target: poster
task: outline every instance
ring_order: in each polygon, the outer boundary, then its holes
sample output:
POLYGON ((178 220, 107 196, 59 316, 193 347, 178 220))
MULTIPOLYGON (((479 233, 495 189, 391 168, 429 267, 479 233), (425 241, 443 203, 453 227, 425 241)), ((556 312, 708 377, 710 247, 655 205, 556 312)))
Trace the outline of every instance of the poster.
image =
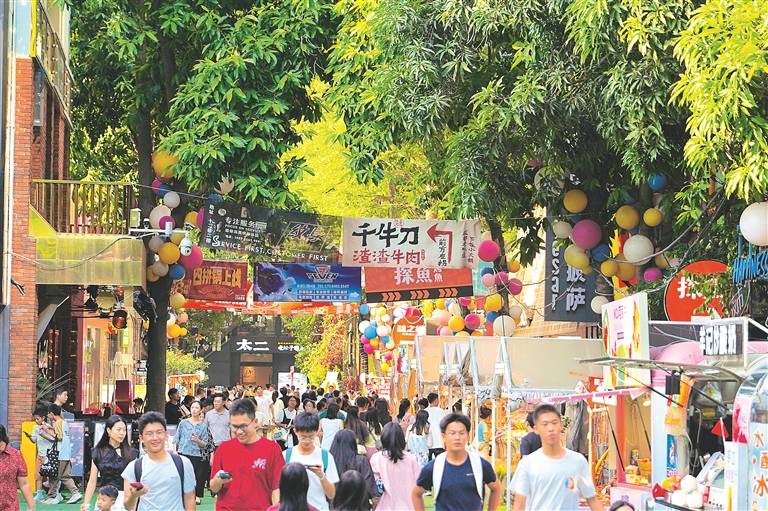
POLYGON ((215 203, 207 202, 204 211, 204 219, 201 238, 201 246, 217 250, 224 250, 252 255, 258 260, 289 262, 335 263, 339 260, 338 246, 341 236, 341 217, 326 216, 309 213, 239 205, 231 202, 223 202, 215 203))
POLYGON ((566 265, 564 257, 564 250, 556 245, 552 231, 548 230, 546 236, 546 253, 545 262, 548 279, 545 286, 545 321, 587 322, 596 323, 600 318, 591 310, 591 301, 596 296, 595 287, 596 271, 591 275, 586 275, 579 269, 566 265))
MULTIPOLYGON (((605 304, 602 309, 603 345, 606 355, 613 358, 649 360, 648 307, 646 293, 637 293, 627 297, 605 304)), ((611 388, 644 385, 650 386, 650 371, 646 369, 627 368, 614 366, 605 368, 604 377, 604 387, 611 388)))
POLYGON ((360 218, 343 218, 343 265, 354 266, 444 268, 473 268, 477 258, 477 247, 481 239, 480 220, 447 221, 425 220, 407 220, 360 218))
POLYGON ((254 267, 254 300, 264 302, 309 302, 320 301, 343 302, 360 302, 362 290, 361 283, 361 269, 346 267, 339 265, 296 263, 256 263, 254 267))
POLYGON ((473 292, 472 277, 473 270, 468 268, 457 269, 447 268, 372 267, 365 267, 365 278, 366 301, 370 303, 391 302, 410 300, 421 300, 431 298, 445 298, 465 296, 472 296, 473 292))
POLYGON ((179 290, 188 300, 218 301, 244 304, 246 302, 250 284, 248 280, 248 263, 244 261, 228 261, 204 260, 201 266, 187 273, 181 283, 179 290))
MULTIPOLYGON (((693 291, 694 282, 688 275, 695 275, 699 276, 720 274, 727 271, 727 266, 719 261, 709 260, 702 260, 691 263, 680 269, 667 285, 664 292, 664 306, 667 317, 670 321, 690 321, 693 316, 711 316, 708 310, 698 310, 704 304, 705 298, 702 294, 693 291)), ((719 298, 715 298, 710 304, 721 317, 723 314, 723 308, 719 298)))
POLYGON ((473 296, 487 296, 492 294, 491 290, 482 283, 482 270, 486 268, 494 268, 494 263, 482 261, 478 259, 475 266, 472 271, 473 287, 473 296))

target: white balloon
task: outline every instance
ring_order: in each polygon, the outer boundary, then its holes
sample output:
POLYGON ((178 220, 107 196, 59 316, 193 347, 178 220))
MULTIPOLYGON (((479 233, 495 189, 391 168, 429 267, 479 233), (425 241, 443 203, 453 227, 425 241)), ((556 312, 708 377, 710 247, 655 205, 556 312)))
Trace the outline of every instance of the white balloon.
POLYGON ((160 261, 156 261, 150 266, 155 274, 160 277, 166 276, 169 270, 168 265, 160 261))
POLYGON ((163 200, 164 204, 169 208, 173 209, 180 205, 181 200, 179 194, 173 191, 169 191, 164 195, 163 200))
POLYGON ((162 217, 171 215, 171 210, 167 206, 163 205, 157 205, 150 213, 149 220, 151 226, 155 229, 159 229, 159 222, 162 217))
POLYGON ((167 326, 169 326, 177 323, 177 318, 175 314, 171 313, 169 313, 167 322, 167 326))
POLYGON ((484 231, 481 237, 483 241, 492 240, 492 235, 490 231, 484 231))
POLYGON ((591 301, 591 308, 594 313, 598 314, 602 314, 602 306, 610 302, 610 300, 605 296, 595 296, 591 301))
POLYGON ((389 327, 385 325, 382 325, 377 327, 376 331, 379 338, 385 337, 389 335, 391 331, 390 327, 389 327))
POLYGON ((390 315, 388 314, 383 314, 385 315, 381 316, 381 321, 384 323, 390 323, 392 319, 390 315))
POLYGON ((367 328, 370 324, 370 323, 371 322, 366 320, 359 323, 359 331, 362 335, 364 333, 367 328))
POLYGON ((515 322, 513 318, 507 315, 501 315, 495 319, 493 323, 493 332, 495 336, 508 336, 512 334, 516 328, 515 322))
POLYGON ((523 310, 522 306, 516 305, 512 305, 509 310, 510 316, 514 319, 518 319, 522 316, 523 310))
POLYGON ((570 223, 563 221, 557 221, 553 226, 553 232, 558 239, 566 239, 570 237, 572 230, 572 226, 570 223))
POLYGON ((560 169, 552 167, 543 167, 538 170, 534 177, 534 187, 539 190, 541 190, 550 195, 555 195, 561 193, 564 188, 563 172, 560 169), (546 190, 542 190, 542 180, 544 180, 547 185, 549 185, 546 190))
POLYGON ((625 255, 627 262, 636 265, 642 265, 648 262, 654 252, 654 246, 650 239, 642 235, 634 235, 625 242, 623 249, 623 254, 625 255))
POLYGON ((159 251, 161 246, 163 245, 164 241, 160 236, 156 235, 155 235, 149 240, 148 245, 149 249, 154 252, 158 252, 159 251))
POLYGON ((760 202, 749 205, 742 213, 740 219, 739 226, 742 236, 750 243, 757 246, 768 246, 768 202, 760 202))
POLYGON ((460 305, 458 303, 454 302, 448 307, 448 311, 454 316, 461 316, 462 314, 462 309, 460 305))
POLYGON ((401 318, 405 316, 405 309, 401 307, 396 307, 393 312, 393 316, 396 318, 401 318))

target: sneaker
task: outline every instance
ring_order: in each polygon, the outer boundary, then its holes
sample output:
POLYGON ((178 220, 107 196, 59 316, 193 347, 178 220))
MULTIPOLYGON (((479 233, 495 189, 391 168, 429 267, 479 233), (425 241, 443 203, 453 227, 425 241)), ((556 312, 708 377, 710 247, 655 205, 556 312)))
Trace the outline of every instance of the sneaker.
POLYGON ((58 494, 54 497, 50 497, 45 500, 42 501, 41 504, 46 505, 55 505, 59 504, 63 501, 63 497, 59 494, 58 494))
POLYGON ((33 499, 37 502, 41 502, 47 499, 47 494, 42 490, 37 490, 34 495, 33 499))
POLYGON ((83 496, 79 491, 75 491, 70 497, 68 501, 67 500, 67 504, 74 504, 81 500, 83 496))
POLYGON ((201 499, 198 497, 195 498, 196 505, 201 505, 201 499))

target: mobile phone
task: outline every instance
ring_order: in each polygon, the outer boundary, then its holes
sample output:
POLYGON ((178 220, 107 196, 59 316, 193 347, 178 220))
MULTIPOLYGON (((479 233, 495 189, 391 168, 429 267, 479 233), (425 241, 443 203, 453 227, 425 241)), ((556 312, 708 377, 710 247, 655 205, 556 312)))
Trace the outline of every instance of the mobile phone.
POLYGON ((144 487, 143 483, 139 482, 134 482, 130 483, 130 486, 136 489, 141 489, 144 487))
POLYGON ((223 471, 221 471, 217 474, 220 479, 227 480, 231 479, 232 477, 231 473, 223 471))
POLYGON ((305 464, 304 466, 307 468, 314 469, 318 469, 322 467, 319 465, 309 465, 305 464))

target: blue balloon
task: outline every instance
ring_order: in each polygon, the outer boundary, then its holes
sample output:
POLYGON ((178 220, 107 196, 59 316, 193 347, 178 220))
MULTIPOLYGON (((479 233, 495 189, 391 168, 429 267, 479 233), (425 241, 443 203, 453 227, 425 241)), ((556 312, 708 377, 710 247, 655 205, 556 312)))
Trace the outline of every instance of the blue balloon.
POLYGON ((186 272, 183 266, 179 264, 172 264, 169 269, 168 274, 172 280, 180 280, 184 278, 186 272))
POLYGON ((571 221, 571 223, 575 224, 577 222, 584 219, 584 215, 578 214, 573 214, 568 216, 571 221))
POLYGON ((658 191, 664 188, 667 184, 667 177, 662 174, 654 174, 649 177, 648 182, 648 186, 654 191, 658 191))
POLYGON ((623 192, 623 203, 626 205, 631 205, 636 203, 637 202, 637 198, 635 193, 631 191, 627 191, 623 192))
POLYGON ((496 319, 499 317, 499 313, 495 312, 487 312, 486 315, 486 319, 487 321, 492 323, 496 319))
POLYGON ((385 345, 389 342, 391 341, 390 336, 385 336, 380 338, 380 342, 385 345))
POLYGON ((494 274, 494 268, 492 267, 485 267, 481 269, 480 274, 482 276, 489 274, 494 274))
POLYGON ((363 335, 369 339, 373 339, 377 337, 376 325, 369 325, 365 330, 363 335))
POLYGON ((214 193, 208 195, 208 200, 212 203, 219 203, 223 201, 223 197, 220 194, 214 193))
POLYGON ((155 193, 161 198, 165 196, 168 192, 172 191, 172 190, 171 186, 165 183, 162 183, 157 189, 155 193))
POLYGON ((639 227, 635 227, 629 231, 632 235, 635 235, 639 233, 639 227))
POLYGON ((362 315, 367 315, 370 311, 370 309, 368 305, 366 304, 361 304, 359 307, 359 313, 362 315))
POLYGON ((591 255, 596 262, 600 263, 606 260, 610 257, 610 249, 607 244, 601 243, 591 250, 591 255))

